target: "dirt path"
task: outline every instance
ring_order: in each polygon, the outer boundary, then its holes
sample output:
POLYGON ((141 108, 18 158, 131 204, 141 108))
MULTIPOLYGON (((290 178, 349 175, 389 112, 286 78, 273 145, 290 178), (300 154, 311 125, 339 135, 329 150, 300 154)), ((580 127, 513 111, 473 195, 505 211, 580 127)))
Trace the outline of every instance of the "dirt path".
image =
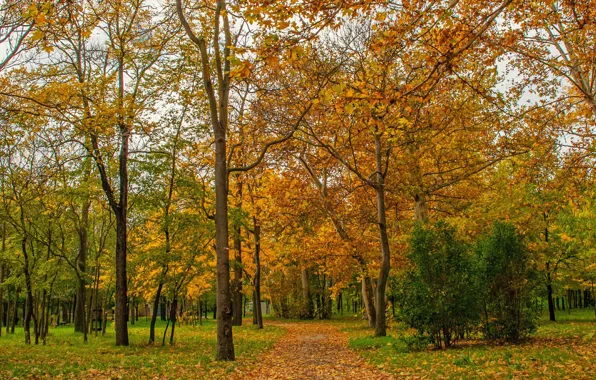
POLYGON ((287 329, 287 333, 275 344, 273 348, 260 357, 252 368, 238 368, 234 374, 233 379, 391 379, 390 376, 370 366, 356 353, 347 347, 348 341, 346 334, 341 333, 336 326, 326 323, 280 323, 274 323, 287 329))

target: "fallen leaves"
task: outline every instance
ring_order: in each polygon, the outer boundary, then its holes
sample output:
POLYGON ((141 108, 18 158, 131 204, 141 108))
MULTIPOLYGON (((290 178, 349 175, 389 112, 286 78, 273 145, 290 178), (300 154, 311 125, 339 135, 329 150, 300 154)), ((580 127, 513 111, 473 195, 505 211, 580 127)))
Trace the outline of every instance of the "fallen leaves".
POLYGON ((253 367, 237 367, 231 378, 235 379, 390 379, 393 377, 368 364, 356 353, 348 348, 348 336, 344 333, 340 332, 337 324, 322 322, 306 322, 284 323, 278 322, 277 325, 286 328, 288 332, 274 345, 273 349, 265 353, 253 367))

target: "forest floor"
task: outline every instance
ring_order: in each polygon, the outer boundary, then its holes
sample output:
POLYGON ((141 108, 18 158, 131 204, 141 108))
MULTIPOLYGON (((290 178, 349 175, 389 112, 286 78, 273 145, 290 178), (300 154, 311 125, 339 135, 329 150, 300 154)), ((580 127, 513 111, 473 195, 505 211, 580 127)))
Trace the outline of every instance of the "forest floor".
POLYGON ((177 326, 175 345, 160 345, 165 323, 159 321, 157 328, 158 343, 150 347, 147 343, 149 322, 141 321, 129 327, 130 347, 118 347, 114 346, 114 331, 109 327, 106 336, 90 336, 88 344, 83 343, 82 334, 72 332, 72 325, 51 329, 46 346, 24 345, 22 328, 15 334, 3 334, 0 338, 0 379, 209 379, 213 378, 252 379, 317 379, 464 378, 545 378, 593 379, 596 372, 596 320, 593 309, 557 313, 557 322, 549 322, 545 315, 532 339, 519 345, 493 344, 480 340, 459 341, 453 348, 442 350, 426 349, 415 351, 408 349, 408 339, 414 332, 402 324, 391 322, 387 338, 372 338, 372 331, 362 319, 353 316, 337 317, 330 321, 304 321, 265 319, 265 330, 257 330, 247 319, 244 326, 233 328, 237 361, 233 362, 214 362, 215 346, 215 323, 210 319, 201 326, 177 326))
POLYGON ((237 367, 232 379, 360 379, 391 379, 392 377, 367 363, 363 358, 354 351, 348 348, 349 338, 347 334, 340 331, 340 326, 336 323, 312 321, 302 322, 266 321, 269 323, 283 328, 287 331, 273 347, 273 348, 260 357, 255 365, 250 367, 237 367))
POLYGON ((596 379, 596 317, 593 309, 574 310, 570 311, 557 311, 557 322, 548 321, 548 315, 543 315, 536 332, 531 339, 518 345, 489 343, 480 339, 457 342, 453 348, 439 350, 428 348, 423 350, 413 351, 407 347, 408 337, 414 336, 414 331, 399 323, 392 323, 386 338, 372 338, 370 329, 361 322, 345 321, 343 331, 350 335, 350 347, 362 355, 370 364, 391 374, 394 378, 489 379, 529 378, 534 379, 596 379))
POLYGON ((237 360, 233 362, 218 362, 214 360, 216 344, 216 324, 212 319, 204 320, 203 326, 180 325, 176 327, 175 344, 169 345, 169 330, 164 346, 161 345, 166 322, 158 321, 156 328, 156 345, 148 345, 149 329, 149 322, 141 320, 133 325, 129 325, 129 347, 115 347, 115 333, 112 326, 108 326, 105 336, 96 336, 90 335, 88 343, 84 343, 82 334, 73 332, 73 326, 62 326, 50 329, 47 345, 25 345, 22 327, 17 329, 15 334, 6 334, 3 330, 0 339, 0 379, 160 379, 197 379, 226 378, 238 366, 250 366, 260 354, 272 346, 284 332, 283 328, 275 326, 266 326, 264 330, 258 330, 247 322, 243 327, 234 327, 235 352, 237 360))

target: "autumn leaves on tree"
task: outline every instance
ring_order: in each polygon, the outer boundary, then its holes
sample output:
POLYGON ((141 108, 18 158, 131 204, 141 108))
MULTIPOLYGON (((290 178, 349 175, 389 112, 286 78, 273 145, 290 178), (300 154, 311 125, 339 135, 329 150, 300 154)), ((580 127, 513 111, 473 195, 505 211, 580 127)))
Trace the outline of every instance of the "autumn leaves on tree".
POLYGON ((6 2, 2 5, 0 75, 2 246, 0 257, 0 307, 19 303, 19 292, 25 292, 24 339, 31 344, 30 326, 33 321, 36 341, 44 338, 54 305, 73 301, 75 329, 88 336, 94 313, 101 313, 103 323, 112 304, 115 308, 116 345, 128 345, 128 323, 140 303, 151 309, 149 344, 155 344, 158 311, 169 307, 170 342, 174 344, 176 323, 185 308, 197 306, 202 319, 206 299, 213 299, 217 322, 217 360, 235 360, 233 326, 240 326, 250 298, 256 326, 263 328, 262 303, 271 304, 275 313, 283 317, 326 318, 349 302, 355 314, 362 312, 377 337, 387 335, 389 308, 398 303, 389 283, 406 274, 424 283, 411 269, 415 262, 406 255, 416 223, 421 229, 431 221, 446 220, 450 253, 459 258, 468 254, 450 246, 460 237, 469 242, 490 229, 494 220, 506 220, 515 225, 528 241, 528 252, 542 277, 551 319, 555 319, 555 301, 565 286, 585 287, 594 274, 593 253, 585 253, 593 238, 577 219, 592 213, 593 131, 596 109, 594 29, 596 5, 591 2, 549 1, 309 1, 87 0, 83 1, 6 2), (581 257, 586 267, 572 270, 581 257))

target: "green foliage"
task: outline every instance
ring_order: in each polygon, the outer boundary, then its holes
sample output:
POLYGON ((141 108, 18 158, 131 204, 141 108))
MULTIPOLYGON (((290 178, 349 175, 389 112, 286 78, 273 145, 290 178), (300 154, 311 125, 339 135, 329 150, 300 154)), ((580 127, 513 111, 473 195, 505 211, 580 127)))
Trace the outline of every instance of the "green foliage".
POLYGON ((370 337, 370 331, 363 320, 344 321, 344 330, 350 338, 350 346, 365 358, 369 364, 381 368, 394 378, 420 378, 422 373, 428 378, 447 379, 556 378, 572 378, 581 379, 588 378, 596 369, 596 340, 593 333, 596 329, 596 320, 592 309, 580 309, 570 316, 563 312, 557 322, 549 322, 547 310, 541 315, 535 338, 521 345, 503 344, 495 344, 484 341, 470 341, 453 350, 409 350, 403 344, 404 340, 415 341, 412 330, 400 323, 393 325, 388 336, 381 339, 370 337))
POLYGON ((474 267, 467 245, 457 239, 455 229, 444 222, 440 222, 431 227, 416 226, 410 244, 409 260, 412 266, 406 273, 398 292, 397 303, 400 307, 401 318, 412 327, 416 328, 421 335, 427 335, 437 347, 450 345, 474 327, 479 319, 479 301, 474 267))
POLYGON ((537 310, 535 294, 536 282, 536 271, 531 265, 529 252, 523 244, 519 235, 513 225, 495 221, 491 232, 477 243, 477 253, 483 270, 482 285, 484 291, 485 309, 484 332, 486 337, 490 339, 502 339, 515 343, 530 335, 536 328, 537 310))

